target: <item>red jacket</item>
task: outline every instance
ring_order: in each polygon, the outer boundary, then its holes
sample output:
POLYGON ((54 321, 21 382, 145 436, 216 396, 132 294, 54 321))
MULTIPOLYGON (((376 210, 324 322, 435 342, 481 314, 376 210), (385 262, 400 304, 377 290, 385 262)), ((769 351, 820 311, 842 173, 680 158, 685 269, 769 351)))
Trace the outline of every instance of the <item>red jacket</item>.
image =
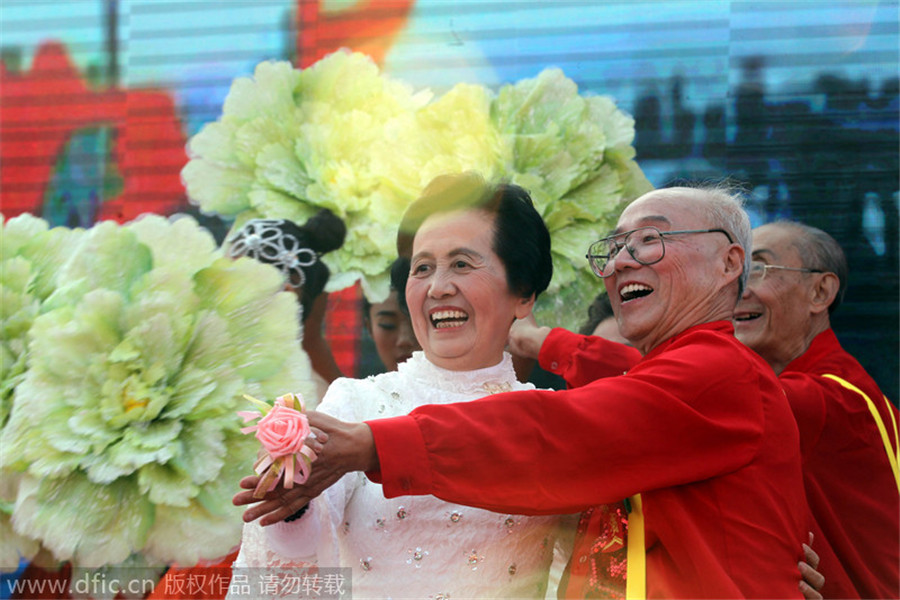
POLYGON ((860 598, 900 598, 900 496, 881 435, 864 398, 823 375, 833 374, 853 384, 870 398, 881 415, 894 452, 898 446, 897 433, 898 410, 887 401, 877 385, 859 363, 841 347, 833 331, 829 329, 817 336, 804 354, 788 364, 779 378, 786 392, 799 426, 806 492, 811 509, 824 537, 815 541, 814 549, 820 551, 820 543, 829 545, 838 562, 833 565, 831 553, 821 552, 820 570, 827 578, 822 592, 825 597, 847 597, 853 592, 839 586, 841 579, 833 575, 843 568, 860 598))
POLYGON ((570 388, 582 387, 600 378, 623 375, 641 360, 642 356, 638 350, 632 347, 600 337, 579 335, 560 328, 553 328, 541 346, 538 360, 541 367, 562 377, 570 388))
POLYGON ((571 513, 641 493, 643 498, 648 596, 679 598, 800 598, 798 562, 809 525, 801 477, 797 427, 771 368, 734 338, 732 324, 722 321, 693 327, 659 345, 625 375, 601 379, 574 390, 509 392, 468 403, 420 407, 407 416, 370 422, 380 461, 380 471, 369 476, 383 483, 385 495, 432 494, 447 500, 502 512, 530 514, 571 513))
MULTIPOLYGON (((863 391, 873 402, 880 414, 893 448, 898 448, 895 425, 899 419, 896 408, 887 402, 879 388, 858 362, 841 347, 833 331, 829 329, 816 337, 806 352, 788 365, 779 378, 799 426, 805 488, 812 513, 816 520, 814 548, 821 557, 819 569, 827 578, 822 594, 827 598, 900 598, 900 498, 881 435, 865 401, 858 393, 823 375, 836 375, 863 391)), ((541 349, 540 362, 543 367, 564 377, 570 386, 581 386, 593 378, 615 375, 637 363, 640 355, 632 348, 599 338, 577 335, 555 328, 541 349)))

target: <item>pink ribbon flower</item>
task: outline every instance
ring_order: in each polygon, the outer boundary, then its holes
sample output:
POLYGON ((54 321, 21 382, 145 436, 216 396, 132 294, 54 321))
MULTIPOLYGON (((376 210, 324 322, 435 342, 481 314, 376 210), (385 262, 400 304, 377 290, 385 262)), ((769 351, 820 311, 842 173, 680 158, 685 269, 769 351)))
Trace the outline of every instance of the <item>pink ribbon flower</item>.
POLYGON ((311 472, 311 464, 316 458, 316 454, 309 448, 305 446, 305 440, 311 433, 301 397, 295 394, 286 394, 277 398, 272 406, 246 395, 244 396, 259 407, 260 411, 239 411, 238 415, 244 418, 244 423, 259 418, 256 425, 242 428, 241 433, 255 432, 255 436, 261 443, 265 452, 255 463, 254 470, 260 476, 260 480, 252 495, 257 498, 263 498, 267 492, 273 490, 284 475, 284 487, 290 489, 294 483, 302 484, 306 482, 311 472))

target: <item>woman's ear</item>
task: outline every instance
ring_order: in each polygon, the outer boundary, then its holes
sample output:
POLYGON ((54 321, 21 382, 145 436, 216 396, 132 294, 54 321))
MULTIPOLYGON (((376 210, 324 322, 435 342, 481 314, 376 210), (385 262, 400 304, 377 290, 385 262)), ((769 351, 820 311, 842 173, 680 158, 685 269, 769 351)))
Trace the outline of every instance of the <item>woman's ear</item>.
POLYGON ((839 280, 836 274, 829 272, 819 274, 816 282, 812 286, 810 292, 810 311, 816 314, 827 311, 830 306, 839 292, 840 284, 839 280))
POLYGON ((515 315, 516 319, 523 319, 531 313, 535 300, 535 294, 531 294, 530 296, 521 298, 518 300, 515 311, 515 315))

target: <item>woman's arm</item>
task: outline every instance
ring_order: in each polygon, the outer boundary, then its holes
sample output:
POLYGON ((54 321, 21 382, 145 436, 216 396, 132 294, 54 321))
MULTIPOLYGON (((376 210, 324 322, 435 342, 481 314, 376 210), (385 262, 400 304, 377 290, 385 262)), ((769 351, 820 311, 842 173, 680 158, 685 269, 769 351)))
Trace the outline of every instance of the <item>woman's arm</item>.
POLYGON ((334 358, 329 345, 323 336, 323 327, 327 305, 327 293, 321 293, 314 301, 310 313, 304 320, 304 330, 302 344, 302 348, 309 356, 313 370, 330 384, 336 379, 343 376, 334 358))

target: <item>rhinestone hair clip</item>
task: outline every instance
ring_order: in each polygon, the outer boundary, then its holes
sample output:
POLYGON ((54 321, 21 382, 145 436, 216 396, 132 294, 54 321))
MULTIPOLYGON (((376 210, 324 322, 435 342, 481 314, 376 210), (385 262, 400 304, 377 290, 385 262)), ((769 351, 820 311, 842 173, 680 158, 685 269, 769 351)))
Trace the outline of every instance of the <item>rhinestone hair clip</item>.
POLYGON ((311 249, 303 246, 298 238, 283 231, 281 227, 286 221, 282 219, 251 219, 239 231, 227 240, 229 244, 227 255, 232 258, 247 256, 266 263, 272 264, 280 270, 289 284, 295 287, 302 287, 306 280, 303 268, 313 265, 318 259, 318 254, 311 249))

